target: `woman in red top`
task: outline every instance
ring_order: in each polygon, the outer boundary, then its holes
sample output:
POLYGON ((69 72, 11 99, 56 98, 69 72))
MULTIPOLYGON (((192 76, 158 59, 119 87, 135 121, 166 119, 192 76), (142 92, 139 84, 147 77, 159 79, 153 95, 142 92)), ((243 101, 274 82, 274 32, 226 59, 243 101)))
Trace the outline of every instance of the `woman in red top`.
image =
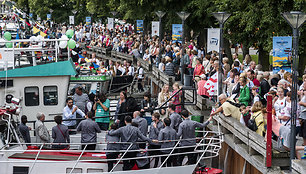
POLYGON ((201 58, 197 58, 196 61, 197 63, 194 70, 193 77, 200 76, 200 75, 205 74, 205 69, 203 65, 202 64, 201 58))

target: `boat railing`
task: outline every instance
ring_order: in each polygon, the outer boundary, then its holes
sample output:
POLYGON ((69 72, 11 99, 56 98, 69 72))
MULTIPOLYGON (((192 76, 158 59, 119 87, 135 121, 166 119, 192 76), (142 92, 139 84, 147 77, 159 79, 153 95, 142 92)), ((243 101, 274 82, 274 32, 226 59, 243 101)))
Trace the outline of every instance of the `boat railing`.
MULTIPOLYGON (((182 139, 167 141, 159 141, 159 143, 166 142, 176 142, 175 146, 171 148, 161 148, 158 150, 171 150, 170 154, 158 155, 150 155, 141 157, 129 158, 124 158, 125 154, 129 152, 141 152, 145 151, 148 152, 152 151, 156 151, 156 149, 145 149, 130 150, 133 144, 138 144, 144 142, 137 142, 133 143, 129 142, 108 142, 86 143, 31 143, 33 145, 37 145, 41 147, 38 149, 28 149, 24 150, 18 149, 9 149, 3 148, 0 152, 14 153, 33 152, 37 153, 33 162, 32 168, 34 167, 35 163, 40 162, 44 162, 39 159, 39 155, 43 152, 54 152, 58 151, 63 152, 72 152, 76 153, 81 152, 77 160, 73 161, 77 163, 74 166, 75 168, 78 162, 88 162, 95 161, 106 162, 109 160, 100 158, 101 159, 81 159, 84 153, 106 153, 115 152, 122 153, 115 166, 117 166, 121 161, 135 159, 144 159, 149 157, 151 158, 167 156, 167 160, 171 156, 175 156, 187 154, 199 154, 209 152, 204 158, 203 154, 201 155, 201 159, 204 159, 213 157, 218 156, 218 153, 221 148, 222 138, 221 140, 222 135, 216 132, 210 131, 205 132, 205 136, 201 137, 186 139, 182 139), (43 149, 47 145, 86 145, 85 146, 92 144, 110 144, 108 143, 125 144, 130 144, 126 150, 85 150, 86 148, 82 150, 69 150, 47 149, 43 149), (190 140, 199 140, 195 145, 185 146, 179 146, 181 141, 187 141, 190 140), (183 148, 194 148, 194 151, 190 152, 185 152, 181 153, 179 150, 183 148)), ((4 145, 7 147, 10 145, 26 145, 31 144, 29 143, 12 143, 4 145)), ((30 162, 27 160, 19 160, 15 162, 30 162)), ((6 163, 11 161, 6 160, 4 161, 0 161, 0 163, 6 163)), ((112 159, 113 161, 117 159, 112 159)), ((63 162, 67 162, 67 161, 61 161, 63 162)), ((60 161, 56 161, 57 162, 62 162, 60 161)))

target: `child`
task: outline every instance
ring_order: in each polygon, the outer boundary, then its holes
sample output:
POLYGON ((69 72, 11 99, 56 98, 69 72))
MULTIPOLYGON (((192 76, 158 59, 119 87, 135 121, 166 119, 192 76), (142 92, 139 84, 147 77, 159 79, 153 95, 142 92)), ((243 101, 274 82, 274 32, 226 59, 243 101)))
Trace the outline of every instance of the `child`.
POLYGON ((251 116, 250 109, 251 108, 244 106, 246 105, 242 105, 240 108, 241 115, 240 122, 242 124, 246 126, 247 126, 249 120, 251 116))

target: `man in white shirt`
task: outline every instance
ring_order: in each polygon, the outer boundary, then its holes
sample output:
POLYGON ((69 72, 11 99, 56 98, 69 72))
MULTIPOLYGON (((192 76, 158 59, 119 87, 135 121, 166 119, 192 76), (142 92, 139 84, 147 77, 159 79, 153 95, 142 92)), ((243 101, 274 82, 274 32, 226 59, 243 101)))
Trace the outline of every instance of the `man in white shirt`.
MULTIPOLYGON (((76 113, 77 113, 83 117, 85 117, 85 113, 80 110, 77 106, 73 105, 73 99, 71 98, 67 98, 66 103, 67 104, 64 108, 63 111, 63 124, 67 126, 68 126, 69 129, 75 129, 77 125, 77 124, 76 120, 65 121, 65 120, 70 119, 76 119, 76 113)), ((77 132, 73 131, 69 131, 69 134, 74 134, 77 132)))
POLYGON ((142 67, 141 66, 141 62, 138 61, 137 64, 137 68, 136 73, 138 81, 138 88, 139 92, 143 92, 144 90, 142 85, 142 81, 144 77, 144 71, 142 67))

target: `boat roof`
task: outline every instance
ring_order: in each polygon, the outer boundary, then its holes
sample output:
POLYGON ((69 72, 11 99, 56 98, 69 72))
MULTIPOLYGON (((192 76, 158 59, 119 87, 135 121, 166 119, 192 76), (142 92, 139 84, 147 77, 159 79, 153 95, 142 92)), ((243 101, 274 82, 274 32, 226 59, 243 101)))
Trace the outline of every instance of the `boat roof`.
MULTIPOLYGON (((13 69, 7 70, 7 77, 28 77, 57 76, 66 76, 76 75, 77 73, 74 64, 71 59, 70 60, 44 64, 33 66, 26 67, 13 69)), ((6 76, 6 71, 0 71, 0 78, 5 78, 6 76)))

